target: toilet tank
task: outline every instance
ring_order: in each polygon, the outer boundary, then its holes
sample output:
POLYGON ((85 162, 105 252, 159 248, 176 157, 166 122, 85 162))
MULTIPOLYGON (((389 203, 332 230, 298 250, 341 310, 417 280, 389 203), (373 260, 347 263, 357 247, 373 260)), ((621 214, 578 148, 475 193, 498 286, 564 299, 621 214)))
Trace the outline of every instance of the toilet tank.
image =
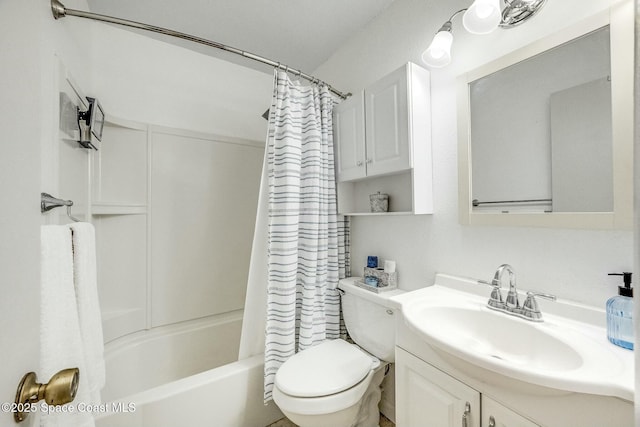
POLYGON ((397 308, 389 299, 393 296, 406 292, 398 289, 376 293, 372 291, 356 286, 354 282, 363 278, 351 277, 340 281, 338 288, 343 291, 341 299, 344 321, 350 336, 357 345, 382 360, 392 363, 395 359, 395 320, 397 308))

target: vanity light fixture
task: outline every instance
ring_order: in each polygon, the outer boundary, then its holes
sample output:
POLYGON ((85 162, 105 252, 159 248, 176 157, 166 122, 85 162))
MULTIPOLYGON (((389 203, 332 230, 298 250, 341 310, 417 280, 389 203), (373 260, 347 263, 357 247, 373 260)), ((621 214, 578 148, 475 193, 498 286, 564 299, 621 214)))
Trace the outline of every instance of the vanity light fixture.
POLYGON ((501 21, 500 0, 475 0, 471 6, 467 9, 462 18, 465 29, 473 34, 487 34, 495 30, 499 25, 501 21))
POLYGON ((449 64, 451 60, 451 46, 453 41, 452 28, 452 21, 455 16, 464 12, 462 20, 466 30, 473 34, 489 34, 499 27, 507 29, 519 25, 537 13, 547 0, 503 0, 505 4, 504 8, 500 10, 500 0, 475 0, 468 8, 457 11, 443 24, 434 37, 431 43, 422 55, 423 62, 432 68, 441 68, 449 64))
POLYGON ((453 40, 451 20, 455 14, 448 21, 443 24, 434 37, 429 47, 422 53, 422 61, 428 65, 435 68, 440 68, 449 64, 451 60, 451 48, 453 40))

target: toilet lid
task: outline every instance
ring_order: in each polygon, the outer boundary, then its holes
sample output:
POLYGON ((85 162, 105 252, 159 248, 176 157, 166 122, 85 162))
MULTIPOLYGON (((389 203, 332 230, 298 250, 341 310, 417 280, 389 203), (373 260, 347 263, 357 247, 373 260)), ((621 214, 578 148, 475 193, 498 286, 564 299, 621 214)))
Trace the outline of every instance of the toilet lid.
POLYGON ((275 379, 275 384, 282 392, 294 397, 315 397, 324 396, 340 392, 352 387, 363 379, 376 364, 373 359, 357 347, 338 338, 337 340, 328 341, 300 352, 288 359, 278 370, 275 379))

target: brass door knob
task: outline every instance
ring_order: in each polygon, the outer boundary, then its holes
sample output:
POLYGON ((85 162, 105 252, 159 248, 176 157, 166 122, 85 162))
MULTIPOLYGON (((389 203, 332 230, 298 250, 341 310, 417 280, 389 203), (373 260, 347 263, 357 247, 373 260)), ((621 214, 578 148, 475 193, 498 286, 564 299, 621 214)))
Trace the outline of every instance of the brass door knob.
MULTIPOLYGON (((48 405, 59 406, 73 401, 77 393, 79 378, 79 368, 68 368, 60 371, 52 376, 49 382, 45 384, 38 383, 36 374, 32 372, 25 374, 18 386, 15 401, 16 409, 24 408, 26 404, 33 404, 44 399, 48 405)), ((14 420, 18 423, 26 419, 29 413, 17 409, 14 413, 14 420)))

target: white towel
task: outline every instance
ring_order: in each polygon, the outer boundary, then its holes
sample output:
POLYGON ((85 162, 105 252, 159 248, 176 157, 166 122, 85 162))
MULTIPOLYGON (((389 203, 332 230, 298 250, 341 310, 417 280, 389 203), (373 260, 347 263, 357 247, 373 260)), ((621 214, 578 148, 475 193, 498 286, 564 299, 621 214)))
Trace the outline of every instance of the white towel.
POLYGON ((105 386, 105 372, 104 345, 101 314, 98 295, 96 261, 95 229, 92 224, 84 222, 69 224, 72 232, 74 284, 80 328, 84 352, 87 377, 92 405, 101 403, 100 390, 105 386))
MULTIPOLYGON (((73 281, 71 230, 66 226, 49 225, 41 227, 41 290, 40 371, 37 376, 40 383, 47 383, 52 375, 63 369, 77 367, 80 371, 78 391, 75 400, 69 405, 76 405, 81 402, 89 403, 89 392, 87 380, 85 362, 73 281)), ((94 426, 93 418, 90 413, 74 411, 70 413, 41 414, 40 423, 41 427, 65 426, 63 427, 94 426)))

